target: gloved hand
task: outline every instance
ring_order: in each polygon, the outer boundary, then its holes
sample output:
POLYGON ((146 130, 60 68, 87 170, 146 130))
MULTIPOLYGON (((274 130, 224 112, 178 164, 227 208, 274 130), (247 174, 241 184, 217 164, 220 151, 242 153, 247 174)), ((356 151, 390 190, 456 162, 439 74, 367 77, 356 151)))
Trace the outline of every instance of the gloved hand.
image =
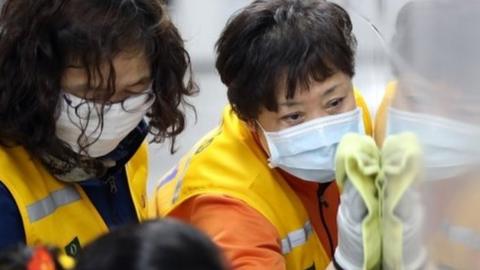
POLYGON ((398 269, 415 270, 420 268, 425 265, 426 259, 426 252, 422 242, 421 231, 422 227, 423 209, 419 199, 418 191, 413 186, 414 182, 419 179, 422 166, 421 159, 421 149, 416 137, 413 133, 400 133, 402 134, 389 136, 386 140, 382 149, 382 172, 377 179, 377 185, 380 190, 380 200, 383 205, 381 210, 382 215, 383 239, 383 269, 398 269))
POLYGON ((341 201, 337 218, 339 243, 335 253, 335 260, 340 267, 350 270, 363 269, 379 269, 381 265, 381 236, 378 199, 377 190, 375 186, 375 180, 380 170, 380 155, 373 139, 367 136, 358 134, 347 134, 340 143, 337 150, 336 161, 336 175, 337 183, 341 192, 341 201))

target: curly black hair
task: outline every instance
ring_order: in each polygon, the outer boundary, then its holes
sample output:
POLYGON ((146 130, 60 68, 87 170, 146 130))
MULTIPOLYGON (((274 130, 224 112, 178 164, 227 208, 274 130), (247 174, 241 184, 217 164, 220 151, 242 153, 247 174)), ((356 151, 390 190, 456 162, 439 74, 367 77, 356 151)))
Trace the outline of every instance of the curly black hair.
POLYGON ((192 106, 184 99, 198 91, 192 77, 190 58, 184 47, 184 43, 177 29, 170 20, 165 7, 160 0, 7 0, 3 6, 0 21, 0 144, 4 146, 24 146, 32 156, 46 162, 45 157, 61 160, 72 166, 66 166, 63 174, 75 166, 87 168, 96 166, 92 160, 85 162, 85 158, 75 153, 55 135, 56 125, 60 103, 62 74, 70 62, 78 63, 87 70, 89 82, 98 74, 102 65, 109 65, 110 69, 106 94, 95 94, 97 98, 101 97, 104 102, 115 93, 115 71, 113 67, 113 59, 119 54, 130 49, 141 50, 150 62, 153 89, 156 99, 147 115, 149 122, 149 131, 153 136, 153 141, 160 143, 167 138, 171 139, 171 151, 174 152, 175 138, 185 127, 184 108, 192 106))

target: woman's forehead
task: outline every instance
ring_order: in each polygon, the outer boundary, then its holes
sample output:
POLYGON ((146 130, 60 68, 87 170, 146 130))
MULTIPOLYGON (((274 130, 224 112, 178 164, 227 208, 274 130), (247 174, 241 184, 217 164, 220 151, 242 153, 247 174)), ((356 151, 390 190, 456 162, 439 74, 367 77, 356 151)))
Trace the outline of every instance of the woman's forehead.
POLYGON ((102 62, 98 68, 92 67, 86 67, 76 64, 67 66, 63 73, 62 83, 66 83, 74 85, 79 84, 83 84, 90 79, 90 83, 94 85, 101 84, 101 80, 106 81, 109 77, 111 72, 115 72, 115 80, 117 84, 125 85, 134 84, 137 82, 146 78, 150 78, 150 64, 143 53, 120 53, 110 63, 107 61, 102 62))

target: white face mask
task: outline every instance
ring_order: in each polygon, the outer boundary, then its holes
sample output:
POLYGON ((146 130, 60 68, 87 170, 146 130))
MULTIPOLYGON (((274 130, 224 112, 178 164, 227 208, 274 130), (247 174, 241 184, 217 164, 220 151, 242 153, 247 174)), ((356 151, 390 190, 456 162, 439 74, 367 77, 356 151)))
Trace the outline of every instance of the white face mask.
POLYGON ((440 180, 453 178, 462 174, 468 167, 479 163, 479 158, 478 139, 480 136, 480 128, 468 124, 453 120, 425 114, 403 111, 393 108, 389 108, 388 123, 388 135, 409 131, 416 134, 422 146, 425 178, 427 180, 440 180))
POLYGON ((329 182, 334 180, 335 170, 335 155, 338 144, 343 136, 348 133, 363 133, 363 126, 361 118, 361 112, 358 108, 352 111, 336 115, 323 117, 313 120, 276 132, 271 132, 263 131, 267 142, 270 154, 269 162, 271 167, 278 167, 295 176, 303 180, 321 183, 329 182))
POLYGON ((113 151, 118 145, 141 121, 155 100, 155 97, 150 89, 141 94, 128 98, 122 102, 105 105, 103 115, 103 128, 101 125, 100 116, 101 105, 75 96, 67 93, 63 94, 61 112, 56 124, 56 135, 70 146, 74 152, 79 153, 80 149, 78 139, 81 135, 82 129, 86 131, 82 138, 81 145, 90 145, 85 149, 90 157, 101 157, 113 151))

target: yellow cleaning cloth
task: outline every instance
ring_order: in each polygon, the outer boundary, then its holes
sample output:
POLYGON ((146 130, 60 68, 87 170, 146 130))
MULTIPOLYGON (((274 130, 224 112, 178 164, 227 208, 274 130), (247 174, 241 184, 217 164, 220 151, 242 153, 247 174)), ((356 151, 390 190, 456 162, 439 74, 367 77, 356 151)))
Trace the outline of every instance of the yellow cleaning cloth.
POLYGON ((341 192, 348 180, 356 188, 366 205, 368 212, 362 223, 362 229, 364 256, 363 269, 380 269, 381 265, 381 226, 379 212, 378 192, 374 182, 380 171, 380 155, 374 140, 370 137, 358 134, 346 134, 338 146, 336 158, 336 180, 341 192))
MULTIPOLYGON (((384 213, 382 218, 383 234, 383 265, 385 269, 405 269, 405 258, 401 258, 407 251, 402 249, 413 239, 406 242, 404 238, 405 228, 409 231, 417 231, 421 228, 413 228, 420 225, 416 222, 411 223, 414 217, 413 213, 418 213, 419 202, 411 197, 405 197, 407 189, 412 188, 412 184, 420 177, 421 161, 421 148, 414 134, 410 132, 389 136, 383 144, 381 162, 382 171, 377 179, 377 186, 384 189, 379 191, 382 195, 380 199, 383 209, 379 210, 384 213), (406 217, 401 217, 402 213, 406 217), (404 227, 411 225, 410 228, 404 227)), ((406 258, 408 262, 410 258, 406 258)))

